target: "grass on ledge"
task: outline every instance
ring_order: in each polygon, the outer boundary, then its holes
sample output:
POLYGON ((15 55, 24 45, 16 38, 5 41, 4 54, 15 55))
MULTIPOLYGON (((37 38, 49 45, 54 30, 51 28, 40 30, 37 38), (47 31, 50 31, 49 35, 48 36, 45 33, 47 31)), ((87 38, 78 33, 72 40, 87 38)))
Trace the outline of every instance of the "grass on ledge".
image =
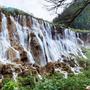
POLYGON ((72 31, 80 33, 90 33, 90 30, 84 30, 78 29, 70 28, 72 31))

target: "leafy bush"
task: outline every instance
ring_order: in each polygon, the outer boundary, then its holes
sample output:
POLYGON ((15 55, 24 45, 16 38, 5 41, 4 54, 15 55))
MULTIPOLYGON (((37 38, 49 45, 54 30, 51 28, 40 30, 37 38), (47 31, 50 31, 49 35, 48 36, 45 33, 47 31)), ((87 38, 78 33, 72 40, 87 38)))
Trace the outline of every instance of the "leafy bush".
POLYGON ((89 79, 90 75, 89 77, 82 73, 83 74, 75 75, 77 76, 68 77, 68 79, 61 78, 57 76, 57 78, 49 78, 51 79, 47 78, 45 79, 44 77, 44 80, 40 81, 33 90, 85 90, 86 86, 89 85, 90 85, 90 77, 89 79))
POLYGON ((3 83, 3 90, 85 90, 86 86, 90 85, 90 70, 86 71, 83 72, 85 73, 81 73, 77 75, 72 75, 72 76, 70 75, 67 79, 63 78, 62 74, 58 73, 51 74, 48 76, 44 76, 42 80, 37 81, 37 78, 36 80, 35 76, 19 77, 17 81, 17 84, 15 81, 11 80, 5 80, 3 83))
POLYGON ((28 76, 26 77, 19 77, 18 79, 19 85, 21 89, 22 90, 26 90, 24 89, 22 88, 26 87, 27 89, 27 90, 31 90, 29 89, 35 87, 36 80, 35 76, 28 76))
POLYGON ((15 81, 11 80, 5 80, 3 83, 3 88, 1 89, 6 90, 17 90, 18 85, 17 84, 15 81))
POLYGON ((15 81, 11 79, 7 79, 3 81, 3 88, 1 89, 6 90, 30 90, 35 87, 36 81, 36 80, 35 76, 29 76, 25 77, 18 77, 17 82, 15 82, 15 81))

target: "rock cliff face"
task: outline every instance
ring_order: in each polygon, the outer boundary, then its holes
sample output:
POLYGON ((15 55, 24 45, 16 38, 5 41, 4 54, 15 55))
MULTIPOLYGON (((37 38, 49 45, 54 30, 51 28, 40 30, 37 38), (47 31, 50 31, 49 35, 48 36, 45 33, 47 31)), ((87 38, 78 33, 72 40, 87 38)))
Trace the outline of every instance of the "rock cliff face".
MULTIPOLYGON (((36 65, 37 69, 39 68, 37 67, 45 66, 45 64, 47 68, 50 66, 52 72, 53 68, 51 67, 56 67, 60 69, 62 68, 63 71, 76 71, 79 69, 78 66, 77 62, 73 59, 77 56, 78 57, 85 57, 82 52, 80 48, 78 43, 76 34, 72 31, 68 29, 58 29, 48 22, 40 19, 38 19, 28 14, 18 10, 10 8, 1 8, 0 13, 0 63, 2 63, 1 72, 2 74, 6 73, 10 74, 12 70, 12 72, 19 72, 23 71, 23 73, 28 71, 27 70, 26 65, 27 67, 28 65, 30 71, 30 67, 29 66, 36 65), (55 63, 55 65, 51 64, 54 63, 55 63), (69 62, 72 61, 72 63, 69 62), (57 61, 58 63, 58 64, 56 63, 57 61), (66 67, 67 69, 64 68, 66 67), (13 68, 14 66, 14 70, 13 68), (5 69, 5 73, 4 71, 5 69), (5 65, 7 66, 4 66, 5 65), (76 69, 77 67, 77 70, 76 69)), ((45 70, 48 71, 46 68, 45 70)), ((40 71, 39 69, 38 72, 40 71)))

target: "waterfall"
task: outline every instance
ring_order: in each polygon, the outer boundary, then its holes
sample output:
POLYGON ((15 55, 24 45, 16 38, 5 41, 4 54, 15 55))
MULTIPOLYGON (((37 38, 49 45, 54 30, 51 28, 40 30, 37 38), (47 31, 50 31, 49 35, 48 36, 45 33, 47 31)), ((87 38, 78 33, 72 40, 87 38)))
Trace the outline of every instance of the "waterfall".
POLYGON ((28 62, 34 64, 34 63, 39 65, 43 66, 50 62, 57 62, 55 61, 63 62, 64 58, 66 57, 70 57, 71 54, 76 57, 82 57, 86 58, 82 51, 78 42, 78 38, 80 39, 74 32, 69 29, 67 29, 63 30, 63 37, 61 37, 61 33, 58 33, 58 29, 57 31, 56 28, 54 28, 52 24, 51 24, 46 21, 40 20, 33 17, 26 16, 20 15, 14 16, 10 15, 7 17, 3 12, 1 18, 2 16, 1 26, 2 26, 0 34, 0 57, 3 62, 4 59, 4 62, 9 61, 14 62, 19 60, 24 61, 26 60, 28 62))

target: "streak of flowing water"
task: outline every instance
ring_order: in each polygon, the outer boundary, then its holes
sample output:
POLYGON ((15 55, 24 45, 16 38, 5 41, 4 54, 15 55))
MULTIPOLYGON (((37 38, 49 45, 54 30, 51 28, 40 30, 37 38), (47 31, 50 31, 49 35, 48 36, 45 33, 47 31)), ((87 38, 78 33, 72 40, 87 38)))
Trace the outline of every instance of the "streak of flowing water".
MULTIPOLYGON (((19 14, 16 18, 12 16, 8 16, 11 21, 12 24, 13 22, 13 27, 10 23, 10 26, 7 26, 9 22, 8 21, 6 16, 4 15, 6 14, 2 14, 2 19, 1 26, 2 26, 0 34, 0 58, 1 62, 6 63, 4 62, 8 62, 11 60, 8 60, 8 54, 7 52, 10 47, 13 50, 16 55, 17 56, 13 56, 17 59, 17 57, 20 61, 21 57, 22 56, 20 56, 22 52, 21 51, 23 50, 25 53, 23 55, 26 53, 27 59, 28 57, 28 62, 34 64, 34 63, 38 64, 42 66, 46 65, 49 62, 54 62, 58 61, 62 62, 64 59, 64 57, 70 57, 71 53, 73 56, 82 57, 86 58, 84 54, 83 54, 81 49, 78 43, 77 39, 80 38, 76 36, 75 32, 74 32, 69 29, 67 29, 63 30, 63 38, 61 38, 61 33, 58 33, 56 29, 54 27, 52 30, 53 25, 48 23, 48 22, 40 20, 37 19, 32 17, 28 19, 28 21, 26 17, 19 16, 19 14), (31 24, 32 24, 31 27, 27 26, 31 24), (32 23, 30 23, 30 19, 32 20, 32 23), (21 21, 17 21, 20 19, 21 19, 21 21), (9 29, 11 29, 11 33, 10 31, 9 29), (23 23, 24 25, 20 24, 23 23), (30 44, 34 43, 33 44, 33 45, 30 44), (11 43, 13 42, 14 44, 11 43), (22 49, 20 49, 21 47, 22 49), (15 29, 12 29, 13 28, 15 29), (12 33, 14 34, 11 34, 12 33)), ((15 79, 16 75, 13 71, 13 73, 15 79)), ((65 74, 66 79, 67 78, 67 74, 65 74)), ((77 71, 79 71, 78 69, 77 67, 77 71)))

